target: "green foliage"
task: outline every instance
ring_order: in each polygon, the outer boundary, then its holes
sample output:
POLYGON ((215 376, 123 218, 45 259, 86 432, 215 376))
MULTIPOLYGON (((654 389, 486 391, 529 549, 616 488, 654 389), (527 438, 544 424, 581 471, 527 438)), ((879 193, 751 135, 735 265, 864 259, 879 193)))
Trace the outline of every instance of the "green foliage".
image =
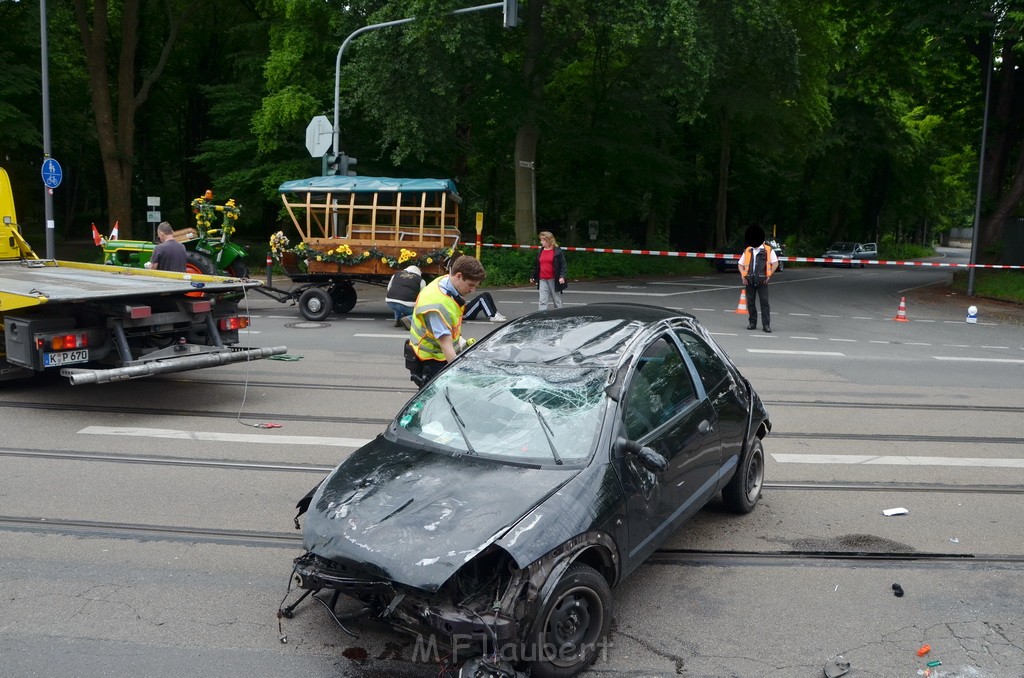
MULTIPOLYGON (((1009 301, 1024 304, 1024 272, 1016 270, 997 270, 977 269, 975 273, 974 290, 976 295, 980 297, 1009 301)), ((952 288, 966 294, 968 279, 968 271, 956 271, 953 277, 952 288)))

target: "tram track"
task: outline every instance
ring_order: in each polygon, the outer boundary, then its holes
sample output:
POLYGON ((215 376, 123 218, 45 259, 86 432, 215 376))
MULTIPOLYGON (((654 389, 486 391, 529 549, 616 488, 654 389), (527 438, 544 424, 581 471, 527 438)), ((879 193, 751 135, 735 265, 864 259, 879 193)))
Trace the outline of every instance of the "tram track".
MULTIPOLYGON (((120 415, 129 414, 141 417, 181 417, 226 420, 234 420, 240 417, 249 420, 385 426, 392 422, 391 418, 273 412, 242 412, 221 410, 150 407, 144 407, 119 404, 115 408, 120 415)), ((1004 444, 1024 447, 1024 438, 1007 436, 980 436, 958 435, 846 433, 824 432, 790 432, 777 430, 772 433, 772 439, 851 441, 861 441, 885 443, 910 442, 941 444, 1004 444)), ((110 404, 65 403, 30 401, 0 401, 0 408, 28 411, 52 411, 109 414, 111 410, 110 404)), ((1019 411, 1024 412, 1024 408, 977 407, 973 408, 957 408, 963 412, 991 412, 1004 414, 1019 411)), ((944 406, 927 406, 936 411, 948 411, 944 406)), ((846 402, 820 405, 849 407, 846 402)), ((890 404, 886 408, 902 408, 907 406, 890 404)), ((874 409, 876 405, 864 405, 874 409)))
MULTIPOLYGON (((335 467, 315 464, 237 460, 218 458, 191 458, 160 455, 129 455, 80 451, 61 451, 21 448, 0 448, 0 457, 39 459, 133 465, 172 466, 176 467, 265 472, 304 473, 324 475, 332 471, 335 467)), ((942 483, 918 483, 850 482, 766 481, 762 487, 766 490, 790 491, 925 492, 930 493, 1019 495, 1024 494, 1024 485, 985 485, 975 484, 965 485, 942 483)))
MULTIPOLYGON (((666 549, 658 549, 645 562, 650 565, 707 565, 728 567, 745 564, 767 565, 849 563, 876 565, 887 564, 943 566, 960 566, 967 565, 991 567, 1006 566, 1018 567, 1024 563, 1024 555, 1010 554, 973 554, 930 552, 838 551, 806 550, 780 551, 752 551, 701 549, 666 549)), ((0 531, 60 534, 76 537, 126 539, 149 541, 213 544, 279 549, 301 549, 302 537, 300 531, 290 532, 259 531, 139 524, 121 522, 60 519, 28 516, 0 516, 0 531)))

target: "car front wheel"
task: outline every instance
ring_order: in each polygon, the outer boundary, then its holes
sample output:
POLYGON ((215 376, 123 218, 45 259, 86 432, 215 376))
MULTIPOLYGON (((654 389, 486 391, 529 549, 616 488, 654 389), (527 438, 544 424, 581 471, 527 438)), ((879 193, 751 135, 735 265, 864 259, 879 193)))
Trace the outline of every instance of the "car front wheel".
POLYGON ((532 636, 535 645, 532 649, 531 663, 532 675, 539 678, 568 678, 581 672, 595 660, 603 648, 611 624, 611 590, 605 578, 594 569, 584 564, 573 564, 562 576, 538 619, 537 626, 532 636))
POLYGON ((723 499, 727 508, 736 513, 745 514, 751 512, 759 499, 764 480, 765 462, 762 439, 755 437, 747 454, 741 459, 740 466, 733 477, 723 490, 723 499))

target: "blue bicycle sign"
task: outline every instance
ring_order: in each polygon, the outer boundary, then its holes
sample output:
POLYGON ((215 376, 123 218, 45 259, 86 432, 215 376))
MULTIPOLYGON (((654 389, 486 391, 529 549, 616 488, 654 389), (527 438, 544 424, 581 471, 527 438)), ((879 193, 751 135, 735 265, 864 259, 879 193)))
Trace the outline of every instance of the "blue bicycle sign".
POLYGON ((44 160, 41 170, 41 174, 44 184, 51 189, 58 187, 62 180, 62 168, 58 161, 52 158, 48 158, 44 160))

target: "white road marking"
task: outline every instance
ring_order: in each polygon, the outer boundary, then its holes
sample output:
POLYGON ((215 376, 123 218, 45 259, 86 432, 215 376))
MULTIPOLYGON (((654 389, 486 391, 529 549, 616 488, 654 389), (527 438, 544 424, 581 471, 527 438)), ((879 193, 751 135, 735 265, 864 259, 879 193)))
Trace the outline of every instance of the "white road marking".
POLYGON ((844 455, 800 454, 784 454, 770 453, 774 460, 781 463, 828 464, 860 465, 937 466, 979 467, 1000 468, 1024 468, 1024 459, 1008 458, 979 458, 914 456, 844 455))
POLYGON ((802 317, 811 317, 811 314, 805 313, 790 313, 787 315, 791 316, 802 317))
POLYGON ((869 317, 857 316, 853 316, 852 319, 865 320, 872 320, 875 318, 869 317))
POLYGON ((855 343, 858 341, 854 339, 840 338, 830 338, 829 341, 855 343))
POLYGON ((739 336, 738 333, 727 333, 711 332, 712 336, 739 336))
POLYGON ((921 342, 905 342, 904 346, 905 345, 912 346, 930 346, 933 344, 921 342))
POLYGON ((823 314, 818 317, 827 318, 839 318, 843 316, 833 315, 825 315, 823 314))
POLYGON ((296 316, 292 315, 269 315, 266 317, 270 318, 277 319, 295 319, 296 316))
POLYGON ((261 331, 257 330, 239 329, 238 332, 240 334, 259 334, 260 332, 261 331))
POLYGON ((811 351, 775 350, 777 349, 756 349, 748 348, 746 352, 755 353, 782 354, 787 355, 803 355, 826 356, 845 357, 845 353, 837 352, 811 351))
POLYGON ((892 342, 881 340, 869 340, 869 343, 880 344, 889 344, 892 342))
POLYGON ((694 308, 691 310, 695 311, 702 312, 715 312, 719 309, 703 308, 694 308))
POLYGON ((967 348, 971 348, 971 346, 969 345, 943 345, 944 347, 948 347, 967 348))
POLYGON ((788 338, 792 339, 811 340, 818 340, 819 338, 820 337, 806 336, 791 336, 788 338))
POLYGON ((942 361, 982 362, 1000 363, 1019 364, 1024 364, 1024 359, 1006 359, 988 358, 966 357, 933 356, 934 359, 942 361))
POLYGON ((986 349, 1008 349, 1011 347, 1007 346, 990 346, 982 345, 981 348, 986 349))
POLYGON ((369 443, 370 439, 341 438, 309 436, 291 436, 274 433, 254 434, 206 432, 151 428, 123 427, 89 426, 79 431, 80 434, 126 436, 164 439, 193 440, 220 442, 285 444, 296 445, 320 445, 357 448, 369 443))
POLYGON ((923 323, 932 323, 936 322, 936 320, 930 319, 914 319, 914 322, 923 323))

